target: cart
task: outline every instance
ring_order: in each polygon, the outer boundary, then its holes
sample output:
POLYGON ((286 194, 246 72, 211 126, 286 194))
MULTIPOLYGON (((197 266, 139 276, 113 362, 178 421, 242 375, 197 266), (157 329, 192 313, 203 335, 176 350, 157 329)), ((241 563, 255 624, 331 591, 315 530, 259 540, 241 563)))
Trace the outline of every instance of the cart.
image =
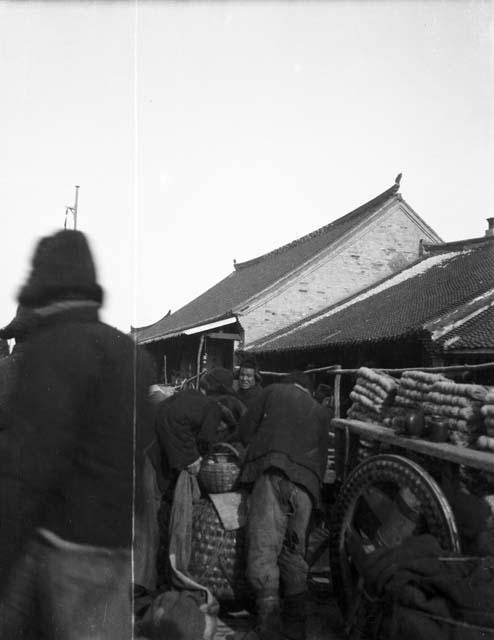
MULTIPOLYGON (((461 552, 459 536, 454 516, 446 495, 445 487, 454 487, 459 481, 460 467, 494 472, 494 457, 491 453, 478 451, 445 443, 437 443, 398 435, 393 429, 375 424, 338 418, 331 421, 335 432, 335 482, 339 489, 337 498, 332 511, 329 540, 331 574, 334 592, 345 620, 345 631, 348 638, 366 637, 366 630, 372 621, 373 603, 364 590, 363 580, 348 548, 349 537, 357 533, 363 545, 369 543, 396 505, 396 497, 404 491, 413 496, 419 506, 421 532, 431 533, 446 551, 461 552), (358 454, 363 447, 368 457, 359 463, 358 454)), ((397 532, 391 529, 385 532, 390 546, 399 546, 399 534, 393 545, 392 534, 397 532)), ((405 517, 400 526, 408 526, 405 517)))

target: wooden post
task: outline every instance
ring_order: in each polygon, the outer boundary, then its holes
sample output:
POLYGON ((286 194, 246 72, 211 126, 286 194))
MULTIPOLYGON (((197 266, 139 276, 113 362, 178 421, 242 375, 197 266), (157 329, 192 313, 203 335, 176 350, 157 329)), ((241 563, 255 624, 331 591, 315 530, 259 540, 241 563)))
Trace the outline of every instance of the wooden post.
MULTIPOLYGON (((341 374, 337 373, 334 379, 334 418, 341 418, 341 398, 340 394, 341 384, 341 374)), ((341 369, 341 365, 337 365, 337 369, 341 369)))
POLYGON ((197 356, 196 367, 196 388, 199 389, 199 382, 201 370, 201 356, 205 338, 205 334, 202 334, 200 339, 197 356))
POLYGON ((167 357, 165 354, 163 357, 163 376, 165 386, 167 383, 168 385, 167 374, 167 357))

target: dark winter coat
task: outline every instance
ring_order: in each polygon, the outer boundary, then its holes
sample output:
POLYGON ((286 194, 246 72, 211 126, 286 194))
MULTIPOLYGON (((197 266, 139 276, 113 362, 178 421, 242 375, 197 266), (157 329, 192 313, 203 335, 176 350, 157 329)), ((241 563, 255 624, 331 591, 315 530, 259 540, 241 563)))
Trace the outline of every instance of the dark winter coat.
POLYGON ((17 388, 9 403, 7 433, 0 451, 0 485, 9 487, 9 499, 0 504, 0 588, 11 562, 35 527, 45 527, 69 542, 112 548, 130 547, 132 536, 133 484, 140 476, 144 446, 153 436, 146 391, 152 379, 148 361, 135 352, 135 345, 129 337, 99 321, 96 307, 81 307, 57 312, 46 316, 24 342, 17 388))
POLYGON ((212 399, 195 390, 186 390, 177 393, 163 401, 159 406, 156 416, 156 435, 160 446, 163 459, 163 470, 165 474, 170 470, 176 472, 180 471, 197 460, 207 449, 209 445, 217 440, 217 431, 220 423, 221 413, 218 404, 212 399))
POLYGON ((240 478, 245 482, 253 482, 266 470, 274 466, 284 472, 291 481, 304 487, 311 495, 316 505, 320 498, 320 488, 326 467, 329 441, 329 427, 328 412, 312 398, 311 394, 297 384, 273 384, 266 388, 258 399, 248 410, 241 422, 240 429, 241 441, 248 446, 246 461, 240 478))
POLYGON ((15 385, 17 380, 21 354, 18 349, 11 354, 5 357, 0 358, 0 413, 5 405, 15 388, 15 385))
POLYGON ((257 384, 252 387, 248 389, 243 389, 239 388, 237 392, 238 397, 247 408, 253 403, 262 395, 263 389, 260 385, 257 384))
POLYGON ((210 395, 209 397, 216 401, 220 409, 220 422, 216 438, 222 442, 236 442, 240 440, 239 431, 239 426, 241 418, 246 412, 246 407, 234 393, 226 395, 210 395))

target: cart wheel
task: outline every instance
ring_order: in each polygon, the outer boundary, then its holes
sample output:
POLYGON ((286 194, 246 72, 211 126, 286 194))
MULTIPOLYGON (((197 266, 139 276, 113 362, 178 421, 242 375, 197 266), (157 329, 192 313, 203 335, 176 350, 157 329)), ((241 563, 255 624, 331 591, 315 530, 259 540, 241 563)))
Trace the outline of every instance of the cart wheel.
MULTIPOLYGON (((334 505, 330 527, 330 566, 335 596, 348 625, 352 626, 349 616, 353 618, 358 628, 351 634, 352 638, 363 637, 366 624, 362 619, 371 617, 375 614, 374 607, 369 606, 362 594, 362 581, 356 567, 353 563, 347 548, 347 532, 361 530, 361 523, 356 522, 367 508, 368 519, 363 518, 367 523, 374 518, 374 530, 380 525, 379 510, 386 509, 386 503, 391 504, 399 490, 407 487, 420 502, 420 519, 418 526, 420 533, 429 533, 436 538, 444 550, 456 552, 460 551, 459 538, 454 517, 448 502, 442 491, 433 478, 421 467, 407 458, 395 455, 376 455, 364 461, 355 468, 344 483, 334 505), (370 490, 383 498, 379 509, 370 508, 363 495, 370 490)), ((372 531, 366 533, 371 539, 372 531)))

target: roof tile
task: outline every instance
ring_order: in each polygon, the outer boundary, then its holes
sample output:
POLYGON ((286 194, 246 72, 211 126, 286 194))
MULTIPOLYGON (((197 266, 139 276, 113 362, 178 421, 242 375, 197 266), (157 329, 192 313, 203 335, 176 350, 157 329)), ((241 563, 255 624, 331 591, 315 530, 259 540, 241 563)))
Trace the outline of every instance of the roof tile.
POLYGON ((457 328, 445 335, 441 341, 446 351, 451 352, 462 350, 489 349, 494 349, 494 305, 486 309, 457 328))
POLYGON ((494 242, 487 240, 464 250, 454 251, 429 256, 394 275, 343 303, 335 305, 255 343, 252 347, 252 351, 265 352, 312 348, 331 345, 371 342, 395 338, 424 331, 424 324, 456 308, 494 288, 494 242))

